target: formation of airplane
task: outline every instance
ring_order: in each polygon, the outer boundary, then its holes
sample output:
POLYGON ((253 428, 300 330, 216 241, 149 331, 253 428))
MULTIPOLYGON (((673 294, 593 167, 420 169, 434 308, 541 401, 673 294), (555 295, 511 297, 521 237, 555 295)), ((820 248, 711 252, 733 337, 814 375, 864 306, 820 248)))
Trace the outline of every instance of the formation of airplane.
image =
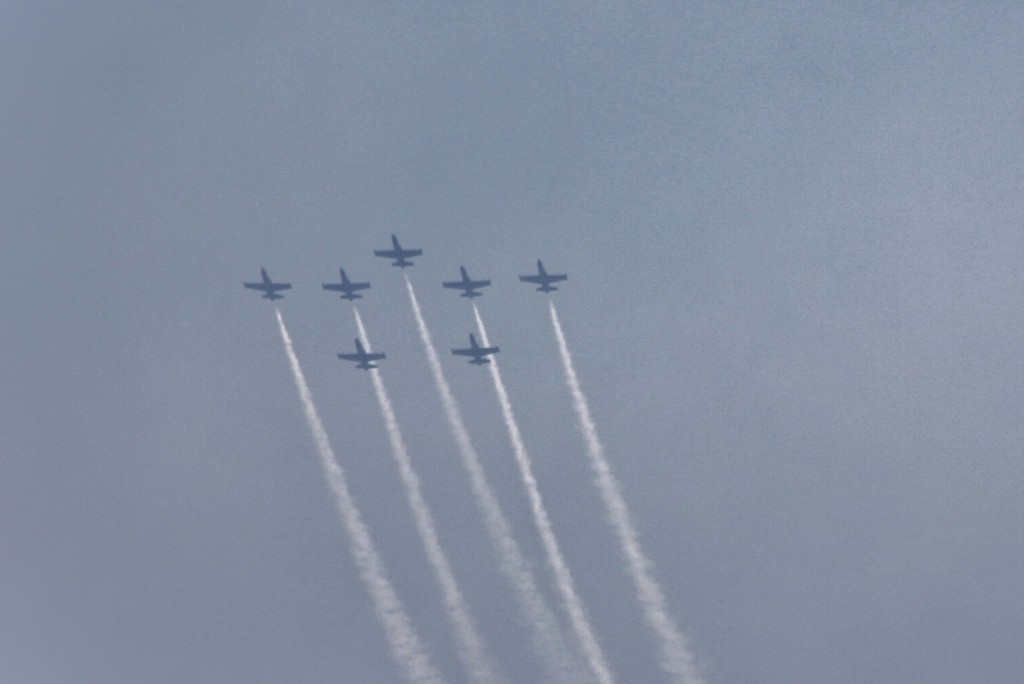
POLYGON ((374 250, 374 255, 380 257, 394 259, 392 265, 403 268, 414 265, 408 258, 422 256, 422 249, 402 249, 396 236, 391 234, 393 249, 389 250, 374 250))
POLYGON ((291 283, 273 283, 267 273, 266 268, 261 268, 262 281, 254 283, 243 283, 245 288, 257 290, 263 292, 262 298, 270 300, 283 299, 283 295, 277 294, 279 291, 291 289, 291 283))
POLYGON ((363 297, 356 292, 370 288, 370 283, 366 282, 362 283, 356 283, 351 281, 348 277, 344 269, 339 269, 341 283, 322 283, 323 290, 342 292, 341 298, 353 301, 363 297))
POLYGON ((386 358, 386 354, 382 353, 373 353, 367 352, 358 338, 355 339, 356 353, 337 353, 339 359, 356 362, 356 368, 367 370, 377 368, 377 365, 371 362, 386 358))
MULTIPOLYGON (((465 267, 460 265, 460 280, 443 281, 442 286, 447 289, 461 290, 460 296, 471 299, 482 295, 479 289, 492 285, 489 279, 475 280, 470 278, 465 267)), ((370 288, 370 282, 352 282, 343 268, 339 268, 340 283, 321 283, 324 290, 342 293, 340 298, 353 301, 363 297, 359 292, 370 288)), ((489 356, 499 352, 499 346, 484 347, 479 344, 474 334, 469 333, 469 348, 451 348, 452 355, 470 357, 469 363, 480 366, 490 363, 489 356)), ((272 281, 265 268, 260 268, 261 280, 257 282, 243 282, 244 287, 262 292, 262 298, 272 301, 285 298, 279 292, 293 288, 291 283, 276 283, 272 281)), ((391 237, 393 249, 387 250, 374 250, 374 256, 392 259, 392 265, 403 268, 414 265, 410 258, 423 255, 422 249, 403 249, 394 233, 391 237)), ((552 283, 568 280, 567 274, 549 274, 545 269, 542 261, 537 259, 537 274, 518 275, 520 281, 538 285, 537 290, 546 293, 558 290, 552 283)), ((356 368, 367 370, 379 367, 373 362, 386 358, 386 354, 367 352, 360 340, 355 338, 355 353, 337 353, 338 359, 356 362, 356 368)))
POLYGON ((474 334, 469 333, 470 347, 461 349, 457 349, 453 348, 451 351, 453 355, 472 357, 469 363, 477 365, 482 365, 490 363, 490 359, 485 357, 500 352, 499 347, 495 346, 485 347, 480 346, 477 341, 474 334))
POLYGON ((545 269, 541 260, 537 259, 538 275, 519 275, 520 281, 540 285, 537 290, 545 293, 557 290, 558 288, 551 285, 551 283, 563 281, 567 280, 567 275, 563 274, 548 274, 545 269))
POLYGON ((480 296, 483 294, 475 290, 492 285, 490 280, 472 280, 470 279, 464 266, 460 266, 461 280, 455 281, 449 281, 441 282, 444 288, 463 290, 461 297, 472 298, 480 296))

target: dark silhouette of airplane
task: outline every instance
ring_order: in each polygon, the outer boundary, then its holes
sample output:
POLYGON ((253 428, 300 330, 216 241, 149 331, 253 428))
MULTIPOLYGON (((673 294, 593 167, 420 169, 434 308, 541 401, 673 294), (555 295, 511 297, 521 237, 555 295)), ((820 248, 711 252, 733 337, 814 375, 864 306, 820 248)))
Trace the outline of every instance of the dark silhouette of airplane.
POLYGON ((542 261, 538 259, 537 263, 538 275, 519 275, 520 281, 540 285, 537 290, 545 293, 557 290, 559 289, 551 285, 551 283, 563 281, 567 280, 567 275, 563 274, 548 274, 543 266, 542 261))
POLYGON ((377 368, 377 365, 370 362, 386 358, 386 354, 382 353, 371 353, 367 352, 358 338, 355 339, 356 353, 337 353, 338 359, 357 362, 356 368, 367 370, 377 368))
POLYGON ((470 347, 462 349, 451 349, 452 355, 467 356, 474 357, 468 362, 477 365, 483 365, 491 362, 485 357, 499 352, 499 347, 495 346, 489 347, 481 347, 478 343, 473 333, 469 333, 470 347))
POLYGON ((261 268, 262 282, 250 283, 243 283, 244 287, 250 289, 258 290, 263 292, 262 298, 270 300, 283 299, 283 295, 277 294, 278 291, 291 289, 291 283, 273 283, 269 277, 265 268, 261 268))
POLYGON ((471 280, 468 275, 465 267, 460 267, 461 276, 461 280, 457 281, 451 281, 441 282, 444 288, 463 290, 461 297, 471 298, 483 295, 475 290, 491 285, 491 280, 471 280))
POLYGON ((323 283, 322 286, 324 290, 343 292, 340 298, 352 301, 363 297, 355 292, 360 290, 369 289, 371 285, 367 282, 363 283, 357 283, 350 281, 344 269, 339 269, 341 283, 323 283))
POLYGON ((391 234, 393 249, 389 250, 375 250, 373 255, 396 260, 391 264, 402 268, 415 264, 407 259, 422 255, 422 249, 403 249, 400 245, 396 236, 391 234))

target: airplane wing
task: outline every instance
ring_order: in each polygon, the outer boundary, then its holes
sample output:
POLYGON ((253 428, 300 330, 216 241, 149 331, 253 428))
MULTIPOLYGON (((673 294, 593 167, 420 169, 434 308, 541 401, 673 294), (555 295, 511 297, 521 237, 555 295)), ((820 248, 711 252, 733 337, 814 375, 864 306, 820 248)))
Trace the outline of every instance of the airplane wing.
POLYGON ((386 353, 338 353, 337 355, 339 359, 361 363, 370 361, 379 360, 386 358, 386 353))
POLYGON ((291 289, 292 285, 288 283, 264 283, 260 282, 258 283, 243 283, 244 287, 246 288, 258 290, 266 292, 274 292, 291 289))
POLYGON ((477 289, 490 286, 492 282, 488 279, 478 280, 463 279, 465 280, 453 281, 443 281, 441 285, 445 288, 466 290, 465 291, 477 289))
POLYGON ((443 288, 466 290, 472 290, 490 286, 491 282, 488 280, 482 280, 480 281, 448 281, 442 282, 443 288))
POLYGON ((423 253, 422 249, 407 249, 393 250, 374 250, 374 255, 380 257, 398 260, 404 260, 413 257, 421 256, 423 253))
POLYGON ((480 357, 497 353, 500 351, 499 347, 494 346, 492 347, 473 347, 461 349, 452 349, 451 351, 454 355, 474 357, 480 357))
POLYGON ((347 284, 343 283, 323 283, 323 289, 332 291, 347 292, 368 289, 371 285, 368 283, 351 283, 347 284))
POLYGON ((537 284, 547 284, 555 282, 559 282, 567 280, 568 276, 564 274, 559 274, 555 275, 549 274, 543 275, 520 275, 519 277, 520 281, 537 284))

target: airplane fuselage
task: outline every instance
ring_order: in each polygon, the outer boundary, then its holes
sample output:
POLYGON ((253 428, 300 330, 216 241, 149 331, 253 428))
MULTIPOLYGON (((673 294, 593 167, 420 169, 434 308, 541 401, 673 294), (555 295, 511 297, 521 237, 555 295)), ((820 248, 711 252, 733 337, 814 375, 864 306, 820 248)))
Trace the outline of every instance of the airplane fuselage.
POLYGON ((461 279, 456 281, 446 281, 442 282, 442 286, 447 289, 451 289, 462 290, 461 297, 471 298, 482 296, 482 293, 476 290, 492 285, 490 280, 472 280, 469 276, 465 267, 463 265, 460 269, 461 279))
POLYGON ((351 301, 362 298, 362 296, 356 292, 370 288, 370 282, 354 282, 349 279, 344 269, 339 269, 339 273, 341 280, 339 283, 322 283, 323 290, 338 292, 342 292, 341 298, 351 301))
POLYGON ((285 298, 277 293, 282 290, 291 289, 291 283, 274 283, 270 278, 265 268, 261 268, 261 281, 252 283, 242 283, 246 289, 252 289, 262 292, 262 298, 272 301, 285 298))
POLYGON ((564 274, 549 274, 545 269, 542 262, 538 259, 537 263, 538 273, 535 275, 519 275, 520 281, 538 285, 536 291, 547 293, 558 290, 558 288, 553 286, 552 283, 565 281, 569 278, 564 274))
POLYGON ((393 248, 390 250, 374 250, 374 255, 380 257, 393 259, 392 265, 402 268, 415 265, 408 258, 422 256, 422 249, 403 249, 400 245, 395 235, 392 235, 392 242, 393 248))
POLYGON ((386 358, 386 354, 377 352, 377 353, 368 352, 357 337, 355 341, 356 353, 337 353, 338 358, 342 360, 356 362, 356 368, 366 370, 374 369, 378 366, 371 362, 386 358))
POLYGON ((486 356, 497 353, 501 350, 496 346, 485 347, 478 344, 474 335, 470 332, 470 347, 459 349, 453 348, 451 351, 453 355, 471 357, 469 363, 476 365, 483 365, 491 362, 486 356))

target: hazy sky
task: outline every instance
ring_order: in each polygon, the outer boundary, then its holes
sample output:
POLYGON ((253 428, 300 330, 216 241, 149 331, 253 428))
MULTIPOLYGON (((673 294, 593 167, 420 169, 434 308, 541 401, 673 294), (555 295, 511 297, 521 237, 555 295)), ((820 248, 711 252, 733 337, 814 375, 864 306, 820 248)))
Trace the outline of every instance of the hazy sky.
MULTIPOLYGON (((263 267, 295 287, 280 305, 328 431, 395 586, 440 669, 453 683, 464 680, 442 604, 406 505, 368 375, 336 360, 356 334, 350 304, 319 288, 342 268, 374 285, 360 305, 413 459, 457 578, 501 670, 511 682, 535 683, 542 673, 489 544, 431 381, 399 271, 371 255, 394 233, 426 253, 410 273, 439 347, 462 345, 474 324, 469 304, 439 286, 462 266, 495 282, 480 302, 559 542, 619 682, 666 682, 590 477, 542 295, 516 281, 539 258, 571 278, 555 297, 598 428, 670 607, 711 684, 1010 683, 1024 680, 1024 391, 1024 224, 1024 12, 1013 3, 637 2, 50 2, 8 0, 0 8, 0 350, 0 681, 22 684, 402 682, 354 565, 295 392, 271 305, 240 287, 263 267)), ((553 605, 557 605, 487 370, 446 356, 444 366, 492 484, 553 605)))

